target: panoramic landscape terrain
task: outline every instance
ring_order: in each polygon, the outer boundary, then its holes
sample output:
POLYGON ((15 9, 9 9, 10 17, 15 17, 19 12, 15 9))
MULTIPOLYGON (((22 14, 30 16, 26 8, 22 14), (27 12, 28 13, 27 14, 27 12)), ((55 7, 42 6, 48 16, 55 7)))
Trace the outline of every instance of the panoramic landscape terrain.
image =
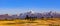
POLYGON ((56 12, 52 12, 52 11, 45 13, 37 13, 32 11, 28 11, 30 12, 22 13, 19 15, 15 14, 17 15, 10 15, 6 14, 0 15, 0 26, 60 26, 60 14, 56 12))
POLYGON ((0 0, 0 26, 60 26, 60 0, 0 0))

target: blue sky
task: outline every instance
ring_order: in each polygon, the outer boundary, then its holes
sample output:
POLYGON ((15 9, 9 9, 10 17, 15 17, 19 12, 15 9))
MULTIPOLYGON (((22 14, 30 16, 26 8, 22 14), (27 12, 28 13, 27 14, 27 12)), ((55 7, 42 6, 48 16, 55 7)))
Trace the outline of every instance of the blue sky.
POLYGON ((32 10, 36 12, 42 12, 55 11, 60 12, 60 0, 0 0, 0 14, 8 14, 6 13, 11 14, 17 14, 29 11, 30 10, 32 10))

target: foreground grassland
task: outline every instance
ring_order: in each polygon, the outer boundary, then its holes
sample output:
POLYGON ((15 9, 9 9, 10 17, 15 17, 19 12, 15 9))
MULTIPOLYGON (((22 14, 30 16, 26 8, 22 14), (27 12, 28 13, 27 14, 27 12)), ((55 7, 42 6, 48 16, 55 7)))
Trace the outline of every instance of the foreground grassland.
POLYGON ((32 21, 28 20, 19 20, 7 21, 0 21, 0 26, 60 26, 60 20, 58 19, 54 20, 36 20, 32 21))

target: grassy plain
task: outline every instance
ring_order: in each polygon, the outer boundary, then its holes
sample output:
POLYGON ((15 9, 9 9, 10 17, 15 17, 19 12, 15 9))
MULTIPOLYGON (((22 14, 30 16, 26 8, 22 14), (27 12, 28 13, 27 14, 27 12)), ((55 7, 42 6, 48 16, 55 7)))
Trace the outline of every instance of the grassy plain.
POLYGON ((17 20, 9 21, 3 20, 5 21, 0 21, 0 26, 60 26, 60 20, 59 19, 51 20, 38 20, 40 19, 32 21, 28 20, 17 20))

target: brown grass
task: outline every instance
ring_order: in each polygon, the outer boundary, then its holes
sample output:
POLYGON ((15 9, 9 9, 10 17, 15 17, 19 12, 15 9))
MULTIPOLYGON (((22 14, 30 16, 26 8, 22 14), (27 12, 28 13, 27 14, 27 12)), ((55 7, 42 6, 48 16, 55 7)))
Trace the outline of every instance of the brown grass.
POLYGON ((33 21, 25 20, 19 20, 7 21, 0 21, 0 26, 60 26, 60 20, 58 19, 54 19, 56 20, 37 20, 33 21))

